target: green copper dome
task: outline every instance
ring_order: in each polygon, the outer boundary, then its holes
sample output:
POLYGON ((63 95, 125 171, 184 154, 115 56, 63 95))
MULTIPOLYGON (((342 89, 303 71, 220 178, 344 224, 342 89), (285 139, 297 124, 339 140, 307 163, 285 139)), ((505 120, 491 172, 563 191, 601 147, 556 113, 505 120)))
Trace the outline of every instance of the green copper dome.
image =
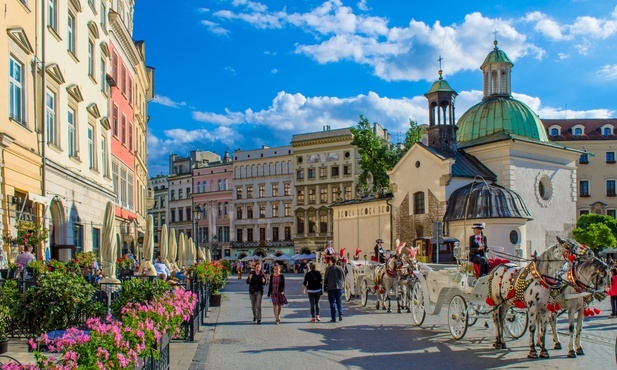
POLYGON ((541 141, 547 142, 548 138, 544 126, 536 114, 525 104, 515 99, 508 97, 498 96, 485 99, 468 110, 463 115, 457 122, 457 142, 461 144, 476 139, 484 137, 500 132, 505 132, 541 141))
POLYGON ((426 94, 428 94, 434 92, 452 92, 457 93, 450 86, 447 81, 440 76, 439 80, 433 83, 433 84, 430 89, 426 94))
POLYGON ((494 44, 494 50, 489 53, 486 57, 480 69, 483 69, 484 66, 488 64, 495 63, 507 63, 513 66, 513 64, 505 52, 501 50, 497 47, 497 41, 495 41, 494 44))

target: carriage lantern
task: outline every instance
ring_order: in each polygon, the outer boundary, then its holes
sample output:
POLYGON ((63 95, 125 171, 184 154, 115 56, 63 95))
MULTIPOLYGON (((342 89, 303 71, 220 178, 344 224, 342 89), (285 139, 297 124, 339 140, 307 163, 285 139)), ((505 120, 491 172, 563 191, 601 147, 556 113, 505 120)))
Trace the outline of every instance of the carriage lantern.
POLYGON ((459 241, 455 241, 454 244, 453 254, 457 261, 461 259, 462 255, 461 254, 460 242, 459 241))

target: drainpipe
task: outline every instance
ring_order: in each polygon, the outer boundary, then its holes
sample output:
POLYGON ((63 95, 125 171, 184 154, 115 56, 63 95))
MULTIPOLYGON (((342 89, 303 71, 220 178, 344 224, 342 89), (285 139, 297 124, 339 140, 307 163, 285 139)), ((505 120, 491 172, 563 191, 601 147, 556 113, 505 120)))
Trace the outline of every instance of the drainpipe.
POLYGON ((393 227, 393 209, 392 204, 388 203, 390 202, 392 198, 388 198, 386 201, 386 203, 389 207, 390 213, 390 241, 391 249, 393 246, 393 238, 394 234, 393 227))

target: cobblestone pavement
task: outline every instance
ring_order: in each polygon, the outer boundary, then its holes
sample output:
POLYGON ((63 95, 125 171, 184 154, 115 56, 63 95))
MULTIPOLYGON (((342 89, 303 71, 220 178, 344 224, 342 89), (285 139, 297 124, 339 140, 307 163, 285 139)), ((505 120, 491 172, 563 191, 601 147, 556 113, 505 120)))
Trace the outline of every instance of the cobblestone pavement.
MULTIPOLYGON (((450 335, 445 310, 438 316, 428 316, 421 328, 413 325, 410 313, 389 313, 374 310, 375 297, 370 295, 368 307, 361 307, 358 298, 344 304, 345 316, 342 322, 330 323, 327 296, 321 298, 321 322, 311 323, 307 297, 301 294, 301 275, 286 274, 286 293, 290 304, 284 307, 280 326, 274 324, 272 306, 268 299, 263 299, 263 321, 261 325, 253 324, 246 282, 231 277, 226 287, 221 307, 212 309, 208 320, 209 324, 204 327, 190 369, 265 369, 278 368, 301 369, 475 369, 498 369, 615 368, 615 338, 617 331, 617 319, 609 319, 610 303, 607 299, 599 304, 602 315, 585 319, 583 345, 586 355, 573 359, 567 359, 567 319, 564 314, 558 321, 558 330, 564 350, 549 350, 551 359, 533 360, 526 359, 529 335, 525 334, 520 340, 508 340, 508 350, 493 350, 494 331, 492 320, 488 318, 489 328, 485 328, 482 318, 470 329, 462 340, 456 341, 450 335)), ((549 330, 548 348, 553 348, 549 330)), ((171 367, 179 370, 185 367, 171 367)))

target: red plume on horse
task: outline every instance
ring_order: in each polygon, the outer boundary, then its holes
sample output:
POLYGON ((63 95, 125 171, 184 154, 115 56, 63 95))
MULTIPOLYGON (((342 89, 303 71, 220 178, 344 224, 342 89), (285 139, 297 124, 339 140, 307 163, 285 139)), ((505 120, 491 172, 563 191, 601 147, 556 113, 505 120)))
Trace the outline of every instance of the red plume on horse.
POLYGON ((358 259, 360 255, 360 253, 363 251, 359 248, 358 247, 355 251, 354 259, 358 259))
POLYGON ((344 256, 344 251, 345 253, 346 248, 342 248, 339 253, 341 258, 344 256))

